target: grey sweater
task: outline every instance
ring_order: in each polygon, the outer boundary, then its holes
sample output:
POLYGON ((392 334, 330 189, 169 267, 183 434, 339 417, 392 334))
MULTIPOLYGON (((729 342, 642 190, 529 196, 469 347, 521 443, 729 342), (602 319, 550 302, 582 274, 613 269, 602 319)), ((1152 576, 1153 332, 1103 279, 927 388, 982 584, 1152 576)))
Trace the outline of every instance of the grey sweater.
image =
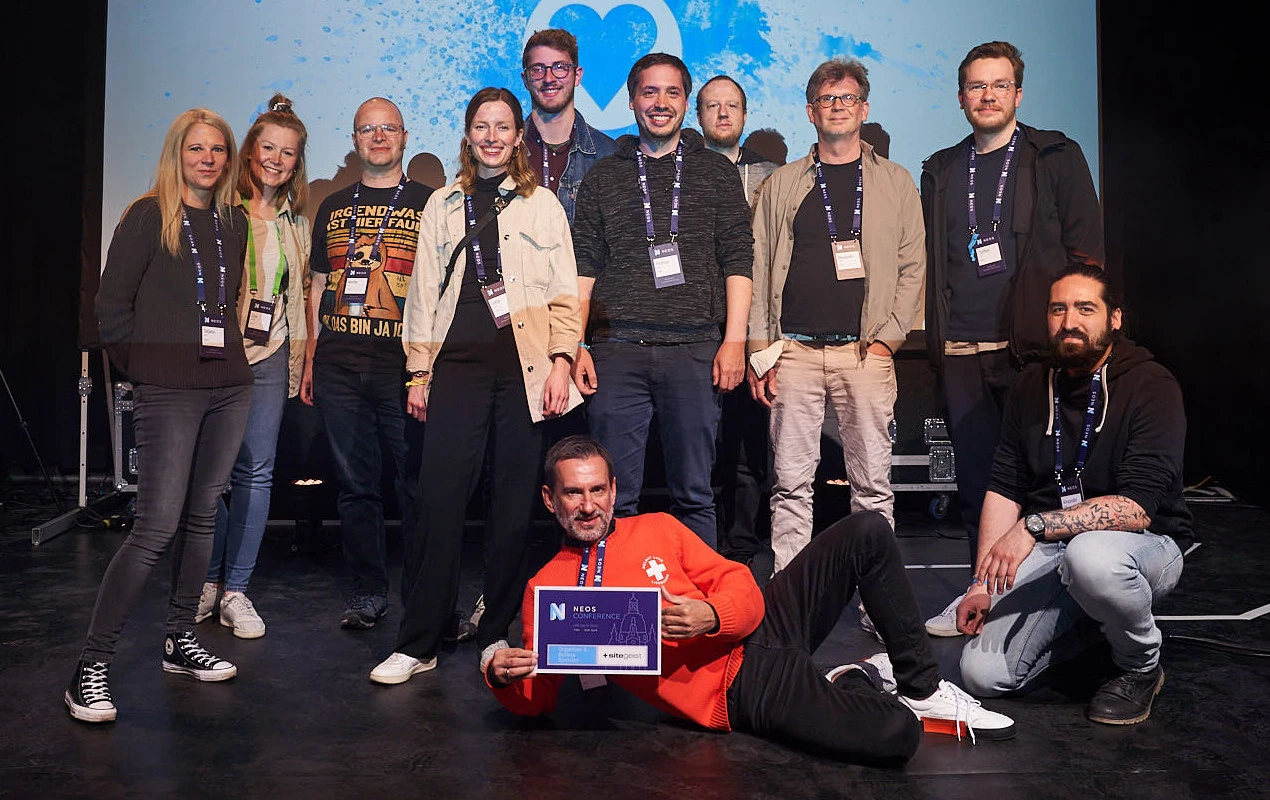
MULTIPOLYGON (((706 149, 699 132, 683 130, 684 157, 678 241, 686 283, 656 290, 648 249, 636 159, 637 136, 621 136, 616 153, 599 161, 586 176, 577 197, 573 236, 578 275, 595 279, 590 312, 590 341, 639 341, 660 344, 718 340, 726 314, 725 279, 732 275, 752 278, 753 243, 749 206, 735 165, 722 155, 706 149)), ((669 242, 671 193, 675 170, 673 152, 657 159, 645 158, 657 244, 669 242)))

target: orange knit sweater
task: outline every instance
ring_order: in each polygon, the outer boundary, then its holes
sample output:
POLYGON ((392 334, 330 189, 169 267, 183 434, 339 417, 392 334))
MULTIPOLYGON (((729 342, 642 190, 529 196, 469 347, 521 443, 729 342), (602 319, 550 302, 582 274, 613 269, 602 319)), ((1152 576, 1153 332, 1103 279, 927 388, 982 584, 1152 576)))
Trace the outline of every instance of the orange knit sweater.
MULTIPOLYGON (((688 640, 662 642, 662 674, 658 676, 608 675, 610 680, 652 705, 715 730, 730 731, 725 693, 743 662, 742 640, 756 629, 764 614, 763 598, 747 567, 721 557, 674 517, 659 512, 618 520, 607 540, 602 585, 609 587, 664 587, 669 593, 706 601, 714 607, 720 622, 718 632, 688 640), (661 571, 648 568, 657 560, 666 568, 660 583, 654 578, 661 571)), ((576 586, 583 548, 568 542, 529 582, 523 600, 524 647, 531 648, 533 640, 534 586, 576 586)), ((536 675, 504 689, 493 688, 494 695, 510 712, 535 716, 552 710, 565 674, 536 675)), ((596 552, 592 547, 587 581, 593 581, 596 552)))

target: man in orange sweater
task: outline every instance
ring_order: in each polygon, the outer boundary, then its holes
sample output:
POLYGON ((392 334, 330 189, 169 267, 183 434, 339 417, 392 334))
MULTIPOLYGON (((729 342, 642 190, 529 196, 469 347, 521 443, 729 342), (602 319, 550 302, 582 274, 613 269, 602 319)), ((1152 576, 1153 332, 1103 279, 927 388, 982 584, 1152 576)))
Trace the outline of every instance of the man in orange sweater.
MULTIPOLYGON (((761 591, 744 565, 724 559, 670 514, 649 514, 613 520, 616 487, 606 450, 592 438, 572 435, 556 444, 546 457, 543 499, 566 533, 561 550, 528 582, 523 605, 524 642, 533 643, 534 586, 573 586, 582 581, 603 586, 660 587, 666 604, 662 612, 662 673, 656 676, 610 675, 608 679, 654 706, 717 731, 741 730, 841 760, 872 764, 901 764, 915 753, 923 728, 986 738, 1008 738, 1014 734, 1013 720, 984 708, 950 682, 941 679, 890 526, 879 513, 855 513, 826 529, 761 591), (845 665, 823 675, 811 655, 828 635, 857 588, 890 650, 859 664, 845 665)), ((564 675, 536 675, 537 654, 521 647, 497 650, 487 668, 486 679, 500 703, 516 714, 537 715, 553 710, 564 675)))

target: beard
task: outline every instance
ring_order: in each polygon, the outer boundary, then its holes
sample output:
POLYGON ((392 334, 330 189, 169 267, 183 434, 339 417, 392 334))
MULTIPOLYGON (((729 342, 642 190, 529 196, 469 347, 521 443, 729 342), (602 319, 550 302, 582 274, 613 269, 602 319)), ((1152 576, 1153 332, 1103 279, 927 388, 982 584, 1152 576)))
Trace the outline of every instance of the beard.
POLYGON ((549 99, 543 98, 537 92, 530 92, 533 107, 548 114, 558 114, 570 106, 573 102, 576 89, 572 84, 571 79, 567 81, 559 81, 562 90, 554 97, 549 99))
POLYGON ((556 519, 567 536, 575 540, 588 544, 598 541, 608 534, 612 525, 613 515, 612 511, 602 511, 597 509, 592 515, 588 516, 579 511, 572 514, 561 512, 556 513, 556 519), (586 529, 582 528, 578 523, 594 521, 598 519, 600 524, 586 529))
POLYGON ((718 137, 711 133, 703 131, 703 135, 708 145, 715 147, 726 149, 735 146, 740 142, 743 132, 740 128, 734 128, 731 133, 718 137))
POLYGON ((1056 366, 1082 374, 1090 372, 1107 351, 1111 344, 1110 330, 1105 330, 1092 341, 1083 331, 1067 329, 1058 332, 1051 340, 1052 352, 1056 366), (1078 337, 1079 341, 1073 342, 1063 340, 1068 336, 1078 337))

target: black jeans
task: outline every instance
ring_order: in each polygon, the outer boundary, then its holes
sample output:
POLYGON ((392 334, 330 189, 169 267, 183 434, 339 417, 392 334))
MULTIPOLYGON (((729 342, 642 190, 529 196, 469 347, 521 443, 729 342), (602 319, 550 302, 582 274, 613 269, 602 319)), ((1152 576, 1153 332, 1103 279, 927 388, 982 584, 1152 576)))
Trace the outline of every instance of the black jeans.
POLYGON ((953 443, 957 485, 964 523, 970 537, 970 555, 972 565, 976 557, 979 518, 989 482, 995 449, 999 440, 1006 395, 1018 372, 1009 351, 1005 349, 972 355, 944 356, 942 383, 949 432, 953 443))
MULTIPOLYGON (((381 441, 388 447, 395 471, 394 482, 404 532, 414 528, 414 488, 407 474, 409 449, 406 438, 406 418, 403 375, 394 373, 358 373, 339 366, 326 365, 319 359, 314 363, 313 396, 325 425, 339 487, 338 506, 345 559, 352 573, 354 594, 387 595, 389 587, 381 481, 382 464, 381 441)), ((403 597, 407 588, 407 576, 403 578, 403 597)))
POLYGON ((857 588, 881 636, 886 640, 900 694, 923 699, 938 690, 939 672, 893 533, 885 518, 875 512, 856 512, 825 529, 764 588, 765 614, 763 621, 746 642, 743 664, 727 692, 731 727, 842 761, 890 766, 909 760, 919 744, 922 726, 911 710, 892 696, 855 681, 827 682, 811 656, 832 630, 857 588))
POLYGON ((252 387, 247 385, 210 389, 177 389, 139 383, 134 389, 134 425, 138 464, 138 484, 134 528, 112 558, 101 583, 81 658, 90 661, 112 661, 120 633, 154 565, 172 545, 170 596, 165 632, 172 633, 193 629, 199 597, 212 550, 217 502, 227 483, 243 437, 251 402, 252 387))
POLYGON ((420 659, 436 655, 457 604, 465 513, 481 474, 488 442, 492 436, 490 495, 485 530, 484 612, 478 625, 477 644, 482 648, 506 636, 519 608, 527 579, 527 564, 531 521, 540 496, 543 429, 531 421, 516 351, 492 353, 490 347, 447 348, 438 356, 428 403, 419 483, 420 513, 409 547, 421 556, 394 650, 420 659))

